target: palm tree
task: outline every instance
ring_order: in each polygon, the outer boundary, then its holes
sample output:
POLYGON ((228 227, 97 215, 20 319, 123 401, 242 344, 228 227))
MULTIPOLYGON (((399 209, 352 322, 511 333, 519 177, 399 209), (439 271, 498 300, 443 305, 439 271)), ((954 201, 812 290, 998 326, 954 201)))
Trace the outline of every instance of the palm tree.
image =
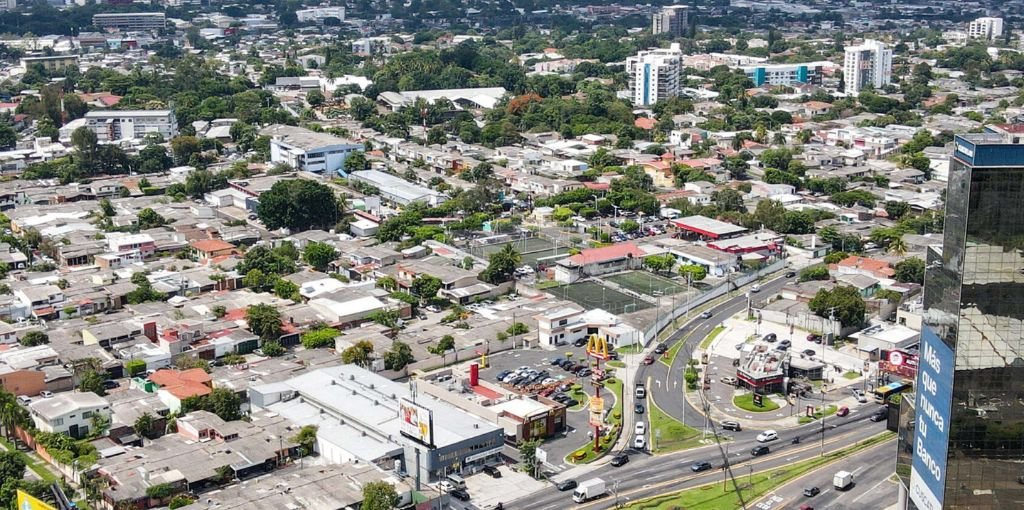
POLYGON ((901 257, 906 254, 907 250, 907 246, 901 237, 892 238, 889 244, 889 251, 894 254, 901 257))

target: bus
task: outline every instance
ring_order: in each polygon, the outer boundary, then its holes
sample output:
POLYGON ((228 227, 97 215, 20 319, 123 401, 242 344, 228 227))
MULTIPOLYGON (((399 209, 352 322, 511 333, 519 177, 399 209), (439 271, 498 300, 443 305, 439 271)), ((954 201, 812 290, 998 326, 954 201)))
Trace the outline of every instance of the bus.
POLYGON ((876 403, 881 404, 885 404, 891 396, 896 395, 909 390, 912 388, 912 384, 905 382, 894 382, 878 388, 872 392, 876 403))

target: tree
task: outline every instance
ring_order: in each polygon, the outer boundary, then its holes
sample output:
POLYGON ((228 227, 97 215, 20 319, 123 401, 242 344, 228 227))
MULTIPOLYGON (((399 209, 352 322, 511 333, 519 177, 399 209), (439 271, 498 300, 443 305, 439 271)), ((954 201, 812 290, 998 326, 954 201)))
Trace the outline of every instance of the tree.
POLYGON ((336 224, 340 216, 339 204, 333 191, 328 186, 305 179, 290 179, 276 182, 269 190, 261 194, 257 210, 260 219, 268 229, 275 230, 281 228, 287 228, 293 231, 303 231, 313 228, 328 229, 336 224))
POLYGON ((299 290, 299 286, 291 281, 281 278, 275 278, 273 285, 273 293, 277 296, 283 299, 290 299, 297 302, 302 300, 299 290))
POLYGON ((206 398, 208 405, 208 410, 226 421, 232 421, 241 419, 241 398, 236 392, 226 388, 214 388, 206 398))
POLYGON ((624 232, 629 233, 633 233, 638 231, 640 227, 638 222, 633 220, 624 220, 620 225, 620 229, 624 232))
POLYGON ((747 171, 749 168, 749 164, 742 158, 738 156, 727 156, 723 162, 723 167, 730 175, 733 180, 744 180, 747 176, 747 171))
POLYGON ((850 286, 837 286, 830 290, 820 289, 808 304, 809 309, 818 316, 826 318, 833 317, 840 322, 843 327, 858 326, 863 322, 866 308, 865 303, 858 290, 850 286))
POLYGON ((455 341, 453 335, 444 335, 438 340, 436 344, 427 348, 430 353, 437 355, 442 355, 455 348, 455 341))
POLYGON ((318 429, 318 425, 304 425, 296 435, 291 438, 291 441, 298 444, 307 455, 313 452, 317 437, 318 429))
POLYGON ((393 309, 388 308, 388 309, 377 310, 368 315, 368 319, 376 323, 389 328, 397 328, 399 319, 400 319, 398 311, 393 309))
POLYGON ((507 244, 500 250, 490 255, 488 267, 480 273, 480 278, 484 281, 494 284, 498 284, 512 279, 515 271, 520 265, 522 261, 520 253, 513 248, 511 244, 507 244))
POLYGON ((285 354, 286 350, 280 343, 279 341, 273 340, 264 341, 261 346, 261 350, 265 356, 272 357, 279 357, 285 354))
POLYGON ((325 243, 313 242, 307 244, 303 251, 302 257, 305 262, 319 271, 325 271, 330 263, 334 261, 337 257, 337 252, 333 246, 325 243))
POLYGON ((916 257, 912 257, 907 259, 903 260, 896 264, 895 268, 895 276, 898 281, 904 283, 913 283, 924 284, 925 262, 921 259, 916 257))
POLYGON ((193 156, 202 152, 202 146, 198 138, 191 136, 183 135, 173 138, 170 142, 171 150, 175 163, 180 165, 189 164, 193 156))
POLYGON ((249 330, 254 334, 258 335, 264 342, 269 341, 275 341, 279 339, 281 334, 281 321, 279 312, 274 306, 266 304, 249 305, 246 310, 246 320, 249 330))
POLYGON ((518 448, 520 452, 520 458, 522 466, 522 471, 526 472, 532 477, 536 477, 538 469, 536 452, 540 445, 542 440, 538 439, 532 439, 534 440, 524 441, 519 444, 518 448))
POLYGON ((124 368, 129 377, 134 377, 139 375, 145 373, 147 366, 147 361, 140 359, 133 359, 125 362, 124 368))
POLYGON ((368 164, 365 154, 362 152, 356 152, 346 156, 343 166, 346 173, 350 173, 356 171, 364 170, 367 168, 368 164))
POLYGON ((799 274, 799 280, 803 282, 815 280, 828 280, 830 276, 827 266, 813 266, 801 270, 799 274))
POLYGON ((792 151, 784 148, 780 148, 778 149, 767 149, 763 151, 759 157, 759 159, 763 167, 768 168, 774 168, 782 170, 787 170, 793 157, 792 151))
POLYGON ((155 417, 147 412, 145 412, 136 419, 133 426, 134 431, 140 436, 145 438, 152 439, 154 435, 153 427, 155 422, 155 417))
POLYGON ((904 216, 909 212, 910 208, 908 203, 900 201, 887 201, 885 204, 885 210, 891 220, 898 220, 904 216))
POLYGON ((707 270, 704 266, 693 264, 679 266, 679 274, 685 277, 689 275, 691 281, 700 281, 706 278, 707 274, 707 270))
POLYGON ((49 338, 47 334, 37 330, 33 330, 23 335, 19 341, 20 344, 25 347, 32 347, 49 343, 49 338))
POLYGON ((363 510, 392 510, 397 507, 400 500, 398 495, 393 485, 384 481, 368 482, 363 486, 362 491, 363 501, 360 507, 363 510))
POLYGON ((392 344, 392 347, 384 354, 385 368, 389 370, 401 370, 406 366, 414 361, 414 357, 410 346, 403 342, 395 340, 392 344))
POLYGON ((312 90, 306 94, 306 100, 308 104, 312 107, 317 107, 323 104, 326 99, 324 95, 321 91, 317 90, 312 90))
POLYGON ((0 453, 0 480, 6 481, 23 480, 26 465, 21 453, 14 451, 5 450, 0 453))
POLYGON ((6 124, 0 124, 0 150, 8 150, 14 148, 17 142, 17 132, 10 126, 6 124))
POLYGON ((439 278, 426 274, 420 274, 412 282, 410 290, 424 302, 435 297, 443 284, 439 278))
POLYGON ((100 396, 105 396, 106 392, 103 384, 105 379, 101 374, 94 370, 89 370, 82 375, 79 384, 78 389, 83 392, 92 392, 100 396))
POLYGON ((526 335, 529 331, 529 327, 524 323, 520 322, 516 322, 506 329, 506 333, 512 336, 526 335))
POLYGON ((312 349, 324 347, 333 347, 335 343, 335 338, 341 335, 341 332, 333 328, 322 328, 304 333, 301 337, 301 342, 304 347, 308 349, 312 349))
POLYGON ((434 126, 428 130, 427 137, 427 143, 430 145, 444 145, 447 141, 447 134, 442 126, 434 126))
POLYGON ((645 258, 643 262, 644 266, 656 273, 661 272, 666 272, 672 269, 675 263, 675 257, 670 254, 666 254, 662 255, 652 255, 645 258))
POLYGON ((139 228, 141 230, 160 227, 166 223, 166 219, 152 209, 150 208, 145 208, 139 212, 137 216, 139 228))
POLYGON ((747 212, 743 202, 743 197, 741 193, 734 189, 729 188, 713 192, 712 199, 723 212, 747 212))
POLYGON ((348 364, 354 364, 360 366, 366 366, 372 358, 374 347, 373 343, 367 340, 362 340, 357 342, 353 345, 343 350, 341 356, 343 363, 348 364))

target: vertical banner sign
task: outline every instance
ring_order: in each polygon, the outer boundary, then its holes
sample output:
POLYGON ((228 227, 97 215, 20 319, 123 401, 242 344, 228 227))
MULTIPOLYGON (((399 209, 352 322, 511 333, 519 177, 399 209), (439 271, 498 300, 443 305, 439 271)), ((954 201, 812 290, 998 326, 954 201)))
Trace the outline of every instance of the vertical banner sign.
POLYGON ((604 402, 602 397, 594 396, 590 398, 589 409, 589 424, 596 427, 603 425, 604 402))
POLYGON ((922 339, 918 370, 919 376, 917 388, 914 448, 910 486, 910 497, 920 510, 942 510, 952 401, 954 361, 953 353, 926 325, 922 330, 922 339))

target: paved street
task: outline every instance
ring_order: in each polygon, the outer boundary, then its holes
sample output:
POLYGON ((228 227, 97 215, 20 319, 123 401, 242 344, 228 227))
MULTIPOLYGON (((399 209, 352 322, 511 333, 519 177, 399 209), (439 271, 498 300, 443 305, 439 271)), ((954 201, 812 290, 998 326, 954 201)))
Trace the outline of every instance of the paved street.
POLYGON ((825 469, 820 469, 789 483, 757 501, 752 507, 758 510, 791 509, 805 503, 811 505, 816 510, 842 510, 883 509, 895 504, 897 499, 897 487, 895 482, 888 480, 894 473, 893 457, 896 444, 895 439, 868 449, 832 465, 825 469), (846 470, 854 473, 854 485, 845 491, 838 491, 833 488, 832 480, 834 473, 841 470, 846 470), (802 494, 805 487, 817 486, 821 491, 816 497, 806 497, 802 494))
MULTIPOLYGON (((724 443, 721 449, 716 445, 661 456, 631 455, 629 463, 619 469, 606 464, 578 471, 576 479, 580 481, 599 476, 610 484, 618 482, 618 495, 621 503, 637 500, 680 488, 693 487, 722 480, 721 471, 717 469, 694 475, 689 466, 697 460, 708 460, 716 467, 721 467, 726 448, 724 443)), ((769 444, 772 453, 762 457, 752 458, 749 452, 752 447, 759 444, 746 434, 729 444, 727 452, 735 476, 748 473, 751 466, 754 473, 818 456, 821 450, 820 431, 811 425, 792 431, 780 431, 780 439, 769 444), (791 442, 795 434, 803 438, 799 445, 791 442)), ((615 497, 612 493, 606 498, 581 505, 572 505, 569 492, 559 492, 552 486, 527 497, 503 504, 508 509, 553 510, 568 508, 606 509, 615 507, 615 497)), ((826 430, 825 451, 840 449, 884 431, 884 424, 867 421, 867 414, 843 421, 837 421, 826 430)))

